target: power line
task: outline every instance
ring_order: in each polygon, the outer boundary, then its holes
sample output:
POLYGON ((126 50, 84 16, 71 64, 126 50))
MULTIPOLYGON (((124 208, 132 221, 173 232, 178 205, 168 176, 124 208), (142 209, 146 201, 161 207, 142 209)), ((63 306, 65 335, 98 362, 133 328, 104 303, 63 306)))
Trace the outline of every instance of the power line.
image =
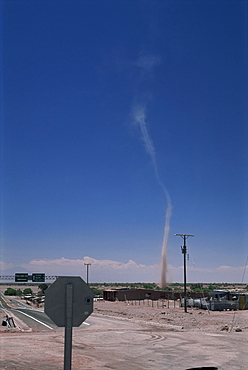
POLYGON ((190 234, 174 234, 175 236, 179 236, 183 238, 184 239, 184 243, 183 247, 181 247, 182 252, 184 255, 184 308, 186 314, 187 312, 187 300, 186 283, 186 256, 187 252, 186 239, 189 237, 194 237, 194 235, 190 234))

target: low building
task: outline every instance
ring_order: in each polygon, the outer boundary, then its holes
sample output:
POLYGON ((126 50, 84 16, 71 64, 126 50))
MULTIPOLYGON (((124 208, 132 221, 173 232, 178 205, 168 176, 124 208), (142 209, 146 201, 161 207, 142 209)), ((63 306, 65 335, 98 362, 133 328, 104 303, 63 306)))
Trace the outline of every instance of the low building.
POLYGON ((210 309, 213 310, 221 310, 226 309, 235 310, 239 309, 241 310, 248 309, 248 292, 246 291, 233 291, 215 290, 209 294, 210 298, 210 309))
MULTIPOLYGON (((137 289, 125 288, 121 288, 119 289, 107 290, 103 291, 103 299, 109 301, 115 301, 138 300, 142 300, 149 299, 153 300, 166 299, 174 300, 181 299, 184 293, 180 292, 176 292, 159 290, 146 289, 142 288, 137 289)), ((202 296, 200 293, 188 292, 187 295, 192 298, 196 298, 202 296)))
MULTIPOLYGON (((189 306, 202 308, 213 310, 224 310, 229 309, 233 310, 240 309, 248 309, 248 291, 232 291, 216 290, 210 293, 204 293, 196 292, 187 292, 187 298, 189 306)), ((141 288, 137 289, 127 288, 122 288, 118 289, 107 290, 103 291, 103 299, 109 301, 128 301, 143 300, 147 299, 154 300, 168 299, 173 300, 181 299, 181 302, 183 302, 184 296, 184 292, 177 292, 158 290, 147 289, 141 288)))
POLYGON ((121 288, 119 289, 111 290, 107 290, 103 291, 103 300, 114 301, 139 300, 150 299, 153 299, 151 300, 166 299, 168 296, 168 292, 160 291, 162 290, 142 289, 137 289, 121 288))
POLYGON ((229 299, 233 300, 238 299, 239 303, 239 308, 240 310, 244 310, 248 309, 248 292, 246 291, 233 291, 229 292, 229 299))

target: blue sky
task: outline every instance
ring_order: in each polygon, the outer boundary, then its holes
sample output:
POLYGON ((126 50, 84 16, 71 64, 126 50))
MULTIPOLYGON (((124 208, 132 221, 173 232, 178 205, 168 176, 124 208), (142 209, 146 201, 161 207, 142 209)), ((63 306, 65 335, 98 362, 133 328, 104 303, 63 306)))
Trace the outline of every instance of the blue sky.
POLYGON ((1 219, 1 263, 2 273, 26 271, 60 275, 67 274, 85 275, 85 262, 91 262, 91 281, 159 281, 166 208, 169 204, 163 188, 168 190, 172 205, 172 212, 167 250, 168 281, 183 281, 181 246, 183 242, 175 233, 195 234, 187 240, 190 257, 188 264, 188 281, 242 281, 248 282, 248 276, 244 269, 248 252, 247 164, 248 160, 247 103, 247 1, 130 1, 126 0, 58 1, 7 0, 1 2, 2 36, 2 112, 1 219), (151 156, 135 114, 138 109, 142 111, 146 129, 153 150, 151 156))

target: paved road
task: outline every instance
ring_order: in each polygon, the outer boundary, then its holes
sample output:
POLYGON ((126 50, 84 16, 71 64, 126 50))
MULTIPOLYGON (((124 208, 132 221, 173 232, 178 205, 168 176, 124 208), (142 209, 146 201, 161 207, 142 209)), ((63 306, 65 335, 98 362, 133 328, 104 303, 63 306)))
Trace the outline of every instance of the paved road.
MULTIPOLYGON (((73 329, 72 364, 72 369, 77 370, 86 369, 101 370, 105 369, 122 370, 128 369, 137 370, 151 370, 156 369, 167 370, 184 370, 200 366, 207 367, 215 366, 220 370, 244 370, 248 369, 247 348, 248 333, 221 333, 174 331, 169 330, 165 327, 111 317, 104 317, 94 314, 86 321, 91 325, 83 325, 73 329)), ((56 331, 46 330, 21 333, 17 335, 2 335, 1 342, 1 348, 4 355, 0 360, 0 368, 26 369, 55 370, 63 368, 64 338, 63 332, 59 327, 56 331)))
POLYGON ((1 294, 0 295, 0 308, 7 310, 13 314, 10 314, 19 318, 31 328, 35 330, 45 330, 49 329, 52 330, 58 328, 42 310, 41 310, 30 307, 27 307, 27 305, 17 300, 11 298, 11 299, 1 294))

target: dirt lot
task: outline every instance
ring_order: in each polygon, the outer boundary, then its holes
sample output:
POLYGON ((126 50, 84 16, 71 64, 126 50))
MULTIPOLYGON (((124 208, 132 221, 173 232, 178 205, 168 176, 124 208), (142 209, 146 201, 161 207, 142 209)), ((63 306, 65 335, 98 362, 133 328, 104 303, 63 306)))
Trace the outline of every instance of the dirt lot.
POLYGON ((0 286, 0 290, 3 294, 7 288, 12 288, 16 290, 19 289, 22 291, 27 288, 33 289, 32 290, 35 295, 39 290, 38 285, 30 285, 28 284, 24 285, 20 283, 18 284, 14 284, 14 285, 10 283, 11 284, 1 285, 0 286))
MULTIPOLYGON (((178 301, 175 308, 173 301, 146 302, 113 302, 99 301, 94 304, 94 312, 87 321, 89 325, 83 325, 73 330, 73 354, 72 369, 76 370, 87 369, 130 369, 134 370, 151 369, 189 369, 195 366, 215 366, 219 369, 239 370, 248 368, 248 360, 246 354, 246 344, 248 337, 248 311, 226 311, 222 312, 214 311, 209 312, 198 309, 188 309, 188 313, 184 313, 184 308, 180 307, 178 301)), ((63 353, 64 329, 34 331, 17 319, 18 328, 9 330, 1 325, 0 334, 1 349, 0 364, 0 369, 11 369, 30 370, 34 369, 53 370, 63 368, 63 353)), ((1 311, 1 320, 6 312, 1 311)))
POLYGON ((134 320, 153 323, 165 324, 181 330, 214 332, 223 331, 248 331, 248 310, 236 311, 209 311, 193 308, 187 308, 188 313, 184 313, 184 308, 179 306, 179 301, 156 301, 144 300, 146 301, 114 302, 109 302, 105 301, 95 302, 95 312, 104 315, 108 315, 128 318, 130 320, 134 320))
MULTIPOLYGON (((152 302, 153 301, 114 302, 100 301, 94 303, 94 313, 87 319, 86 324, 73 329, 73 357, 72 370, 91 369, 135 370, 150 369, 165 369, 182 370, 204 366, 214 366, 222 370, 226 369, 237 370, 248 368, 248 359, 246 345, 248 338, 248 311, 207 311, 188 307, 188 313, 184 313, 184 308, 179 306, 179 302, 167 301, 152 302)), ((49 370, 63 369, 63 355, 64 329, 38 331, 30 328, 17 318, 17 328, 8 330, 4 327, 0 326, 0 369, 34 370, 36 369, 49 370)), ((2 320, 6 311, 2 310, 0 319, 2 320)), ((13 317, 14 312, 10 312, 13 317)))

